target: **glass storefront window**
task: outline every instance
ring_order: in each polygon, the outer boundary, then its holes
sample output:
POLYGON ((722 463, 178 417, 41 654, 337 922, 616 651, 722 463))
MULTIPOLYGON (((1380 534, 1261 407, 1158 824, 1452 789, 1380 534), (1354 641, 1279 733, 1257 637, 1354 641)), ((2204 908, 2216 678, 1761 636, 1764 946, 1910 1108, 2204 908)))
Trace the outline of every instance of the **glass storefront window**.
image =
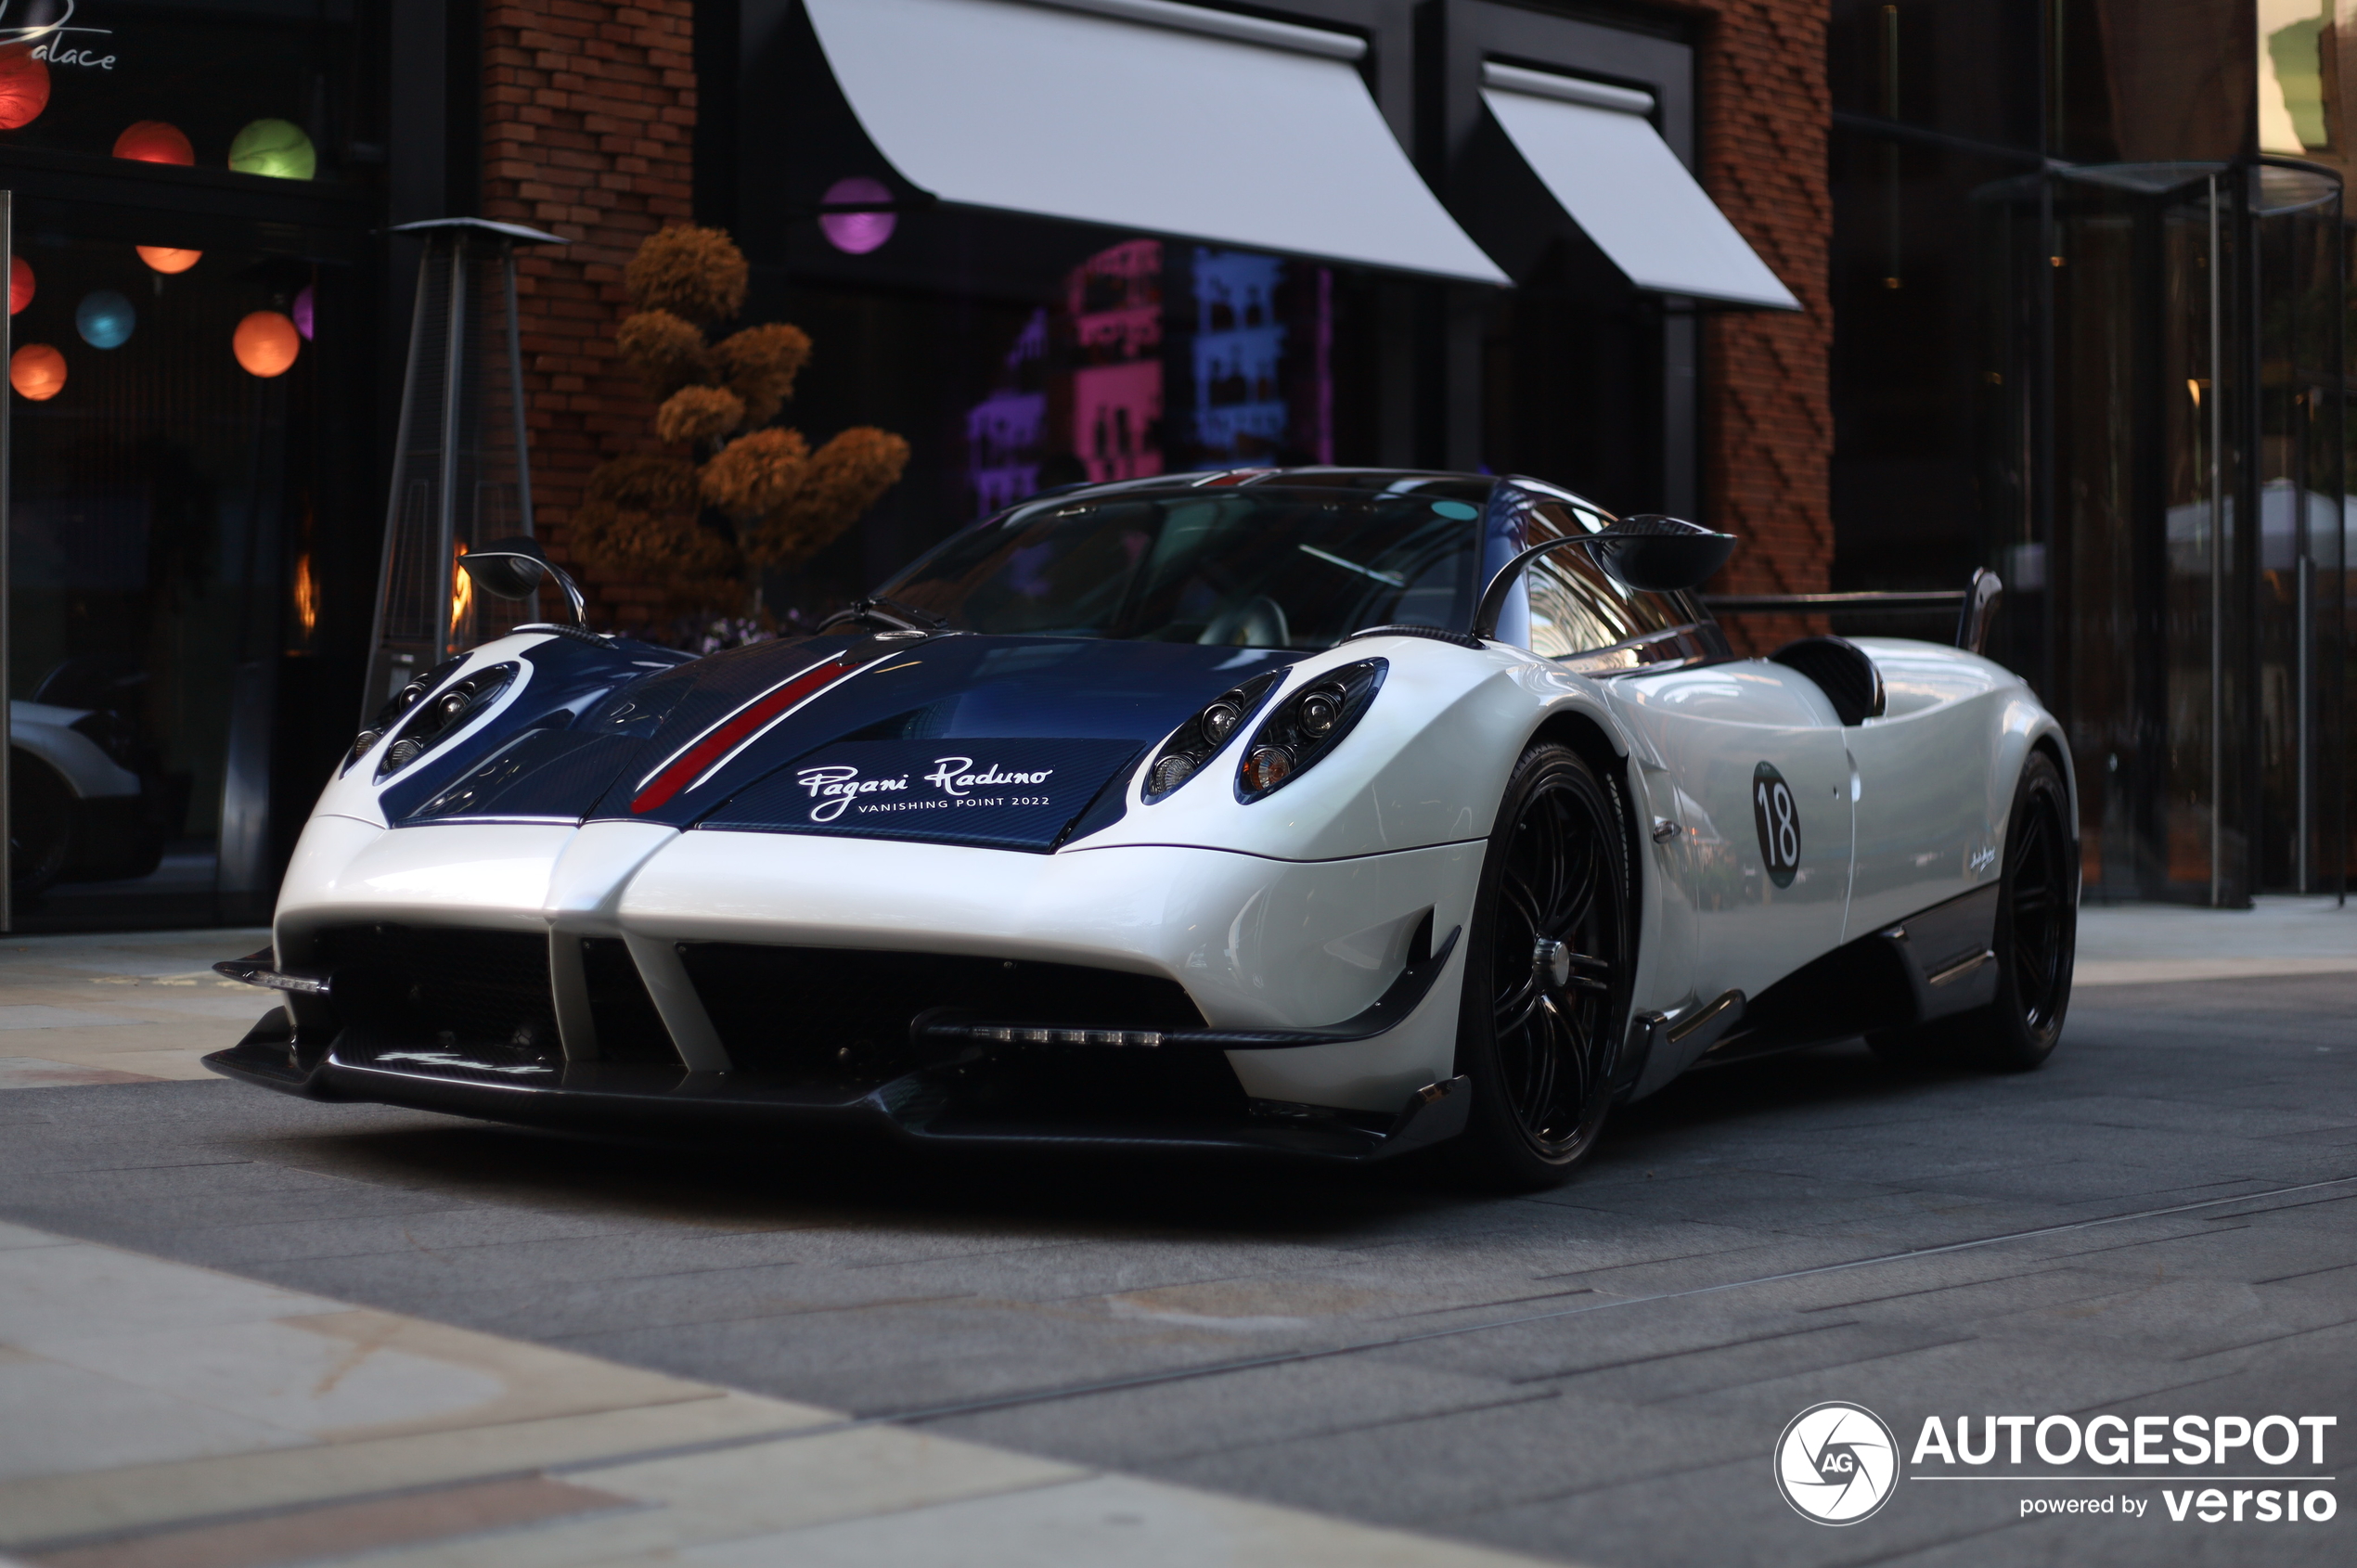
POLYGON ((277 715, 303 696, 300 671, 321 642, 322 585, 353 488, 336 465, 349 437, 333 417, 347 394, 328 366, 351 360, 367 328, 343 268, 212 245, 185 271, 161 272, 132 245, 34 225, 18 231, 32 297, 14 317, 15 360, 52 363, 58 374, 12 391, 11 695, 15 701, 16 884, 20 916, 36 928, 47 912, 97 904, 133 922, 215 919, 222 881, 267 881, 274 832, 268 801, 285 739, 277 715), (110 768, 55 735, 62 726, 96 739, 110 768))
POLYGON ((305 180, 336 180, 358 159, 381 158, 381 148, 354 148, 353 112, 367 99, 352 73, 359 9, 353 0, 316 0, 301 4, 226 0, 14 0, 0 14, 0 145, 305 180))
POLYGON ((389 13, 370 0, 11 0, 0 9, 0 187, 14 191, 10 662, 17 929, 193 924, 264 918, 294 832, 355 713, 379 502, 379 278, 367 264, 383 212, 367 186, 382 161, 383 94, 371 70, 389 13))

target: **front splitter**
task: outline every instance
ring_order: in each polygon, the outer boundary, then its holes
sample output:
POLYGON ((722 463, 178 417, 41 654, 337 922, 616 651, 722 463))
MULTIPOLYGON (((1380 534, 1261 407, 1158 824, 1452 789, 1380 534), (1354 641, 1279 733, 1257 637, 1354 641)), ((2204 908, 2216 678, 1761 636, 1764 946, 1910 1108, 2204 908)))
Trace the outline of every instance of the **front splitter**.
POLYGON ((1465 1129, 1471 1086, 1462 1075, 1421 1089, 1385 1131, 1307 1112, 1272 1118, 1083 1122, 1025 1118, 1020 1111, 984 1117, 959 1106, 950 1085, 937 1070, 919 1070, 871 1086, 846 1089, 766 1078, 759 1073, 700 1072, 650 1064, 594 1062, 528 1066, 471 1061, 436 1051, 407 1051, 400 1063, 344 1051, 341 1036, 324 1050, 299 1047, 279 1013, 268 1014, 238 1045, 202 1059, 209 1070, 250 1085, 316 1100, 370 1102, 522 1125, 628 1135, 771 1131, 792 1126, 861 1129, 910 1145, 934 1149, 1052 1149, 1075 1150, 1215 1150, 1269 1154, 1327 1163, 1368 1163, 1444 1142, 1465 1129))

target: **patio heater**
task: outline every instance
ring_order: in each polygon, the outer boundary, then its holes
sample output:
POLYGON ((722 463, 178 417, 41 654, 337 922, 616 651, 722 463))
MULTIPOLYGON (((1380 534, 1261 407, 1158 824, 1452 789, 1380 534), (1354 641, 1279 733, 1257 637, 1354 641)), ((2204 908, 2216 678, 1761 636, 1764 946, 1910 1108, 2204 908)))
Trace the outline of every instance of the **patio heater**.
POLYGON ((391 232, 419 235, 424 241, 392 473, 371 655, 362 705, 363 722, 413 676, 515 625, 540 618, 536 594, 511 600, 482 593, 458 563, 469 551, 532 535, 533 508, 516 296, 516 245, 565 243, 557 237, 522 226, 475 218, 455 218, 400 225, 391 232))

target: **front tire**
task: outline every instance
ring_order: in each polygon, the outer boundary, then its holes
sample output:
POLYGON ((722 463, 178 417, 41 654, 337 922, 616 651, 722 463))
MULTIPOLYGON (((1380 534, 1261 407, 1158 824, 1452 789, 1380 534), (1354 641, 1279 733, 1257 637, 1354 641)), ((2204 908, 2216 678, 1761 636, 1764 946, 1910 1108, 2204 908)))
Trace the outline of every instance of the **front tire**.
POLYGON ((1508 782, 1486 855, 1468 938, 1457 1058, 1458 1071, 1471 1078, 1470 1119, 1458 1156, 1484 1184, 1527 1191, 1561 1184, 1592 1152, 1610 1107, 1612 1070, 1626 1021, 1635 946, 1629 893, 1629 857, 1618 789, 1566 746, 1543 741, 1526 749, 1508 782))

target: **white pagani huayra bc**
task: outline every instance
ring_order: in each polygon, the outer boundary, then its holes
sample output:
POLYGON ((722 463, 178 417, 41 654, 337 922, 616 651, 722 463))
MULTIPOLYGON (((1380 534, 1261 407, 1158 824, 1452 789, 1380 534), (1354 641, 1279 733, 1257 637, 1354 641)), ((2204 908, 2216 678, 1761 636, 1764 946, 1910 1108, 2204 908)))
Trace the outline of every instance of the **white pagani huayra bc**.
MULTIPOLYGON (((1810 636, 1766 658, 1737 657, 1694 589, 1726 559, 1732 539, 1666 517, 1615 520, 1577 495, 1528 479, 1319 468, 1178 475, 1050 494, 965 529, 818 632, 694 658, 565 623, 524 626, 413 681, 360 738, 316 804, 283 884, 271 949, 222 968, 282 994, 283 1006, 210 1065, 244 1082, 323 1099, 376 1101, 510 1121, 638 1129, 864 1124, 916 1145, 1217 1146, 1363 1162, 1444 1143, 1496 1180, 1555 1182, 1592 1150, 1610 1109, 1694 1069, 1862 1035, 1879 1049, 2027 1069, 2054 1047, 2071 984, 2079 856, 2071 765, 2055 722, 2017 677, 1976 652, 1996 585, 1977 578, 1959 643, 1810 636)), ((480 588, 518 598, 554 572, 520 540, 467 558, 480 588)))

